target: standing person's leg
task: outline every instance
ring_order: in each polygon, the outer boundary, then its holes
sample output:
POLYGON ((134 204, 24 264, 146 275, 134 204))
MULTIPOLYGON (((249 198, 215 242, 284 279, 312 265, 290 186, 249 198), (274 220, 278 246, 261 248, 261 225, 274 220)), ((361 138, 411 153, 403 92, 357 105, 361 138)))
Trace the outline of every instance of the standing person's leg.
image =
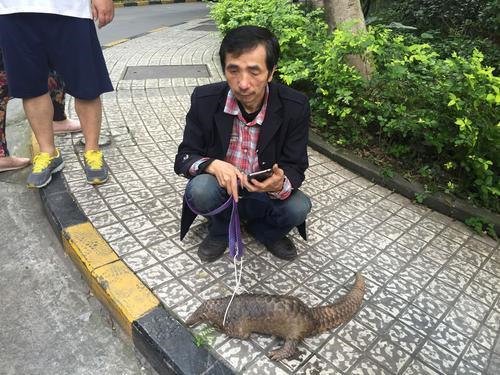
POLYGON ((113 89, 96 32, 94 23, 89 19, 59 16, 51 22, 58 25, 52 29, 51 42, 48 47, 49 59, 53 62, 55 70, 64 78, 66 92, 75 97, 75 108, 79 118, 85 140, 84 166, 87 182, 94 185, 104 183, 108 178, 108 168, 98 144, 102 118, 102 108, 100 95, 105 92, 113 91, 113 89))
POLYGON ((40 152, 49 154, 53 156, 57 153, 55 148, 54 137, 52 128, 53 108, 49 93, 48 92, 40 96, 29 98, 23 98, 23 106, 28 120, 39 145, 40 152))
POLYGON ((96 99, 91 100, 75 99, 75 109, 79 118, 84 138, 85 138, 85 151, 96 150, 100 149, 98 143, 102 120, 102 107, 101 98, 97 97, 96 99))
POLYGON ((64 83, 61 76, 54 71, 51 71, 49 75, 48 82, 52 104, 54 109, 53 124, 53 128, 54 134, 61 134, 81 131, 81 128, 79 120, 75 120, 67 117, 65 111, 65 94, 64 83))
POLYGON ((64 165, 62 158, 56 149, 54 143, 52 125, 53 108, 48 92, 47 79, 49 72, 49 62, 45 50, 46 46, 42 38, 46 29, 46 25, 40 22, 49 15, 44 15, 32 13, 17 13, 0 16, 0 38, 9 87, 11 96, 23 99, 23 104, 27 117, 40 147, 40 153, 34 157, 32 171, 28 178, 28 186, 40 188, 51 182, 52 174, 62 169, 64 165), (27 55, 26 51, 31 51, 27 55))
MULTIPOLYGON (((6 116, 7 104, 9 100, 8 88, 5 71, 3 68, 3 63, 0 61, 0 172, 14 170, 26 167, 30 163, 30 159, 20 157, 10 156, 7 146, 6 133, 6 116)), ((0 60, 2 59, 0 52, 0 60)))

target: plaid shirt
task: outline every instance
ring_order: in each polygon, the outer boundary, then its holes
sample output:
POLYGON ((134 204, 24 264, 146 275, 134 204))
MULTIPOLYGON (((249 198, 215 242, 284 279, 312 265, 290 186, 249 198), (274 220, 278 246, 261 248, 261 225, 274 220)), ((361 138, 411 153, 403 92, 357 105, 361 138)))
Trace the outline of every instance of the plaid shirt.
MULTIPOLYGON (((262 108, 254 119, 248 123, 244 119, 236 99, 230 89, 227 95, 224 112, 234 116, 233 126, 229 144, 225 159, 225 161, 233 165, 241 171, 246 174, 252 173, 260 170, 258 161, 257 148, 257 144, 260 132, 260 128, 266 116, 269 89, 267 86, 262 108)), ((280 192, 272 193, 267 193, 273 198, 284 200, 291 194, 292 190, 291 182, 285 177, 283 188, 280 192)), ((198 166, 209 158, 203 158, 192 164, 190 171, 191 175, 195 175, 199 173, 198 166)))

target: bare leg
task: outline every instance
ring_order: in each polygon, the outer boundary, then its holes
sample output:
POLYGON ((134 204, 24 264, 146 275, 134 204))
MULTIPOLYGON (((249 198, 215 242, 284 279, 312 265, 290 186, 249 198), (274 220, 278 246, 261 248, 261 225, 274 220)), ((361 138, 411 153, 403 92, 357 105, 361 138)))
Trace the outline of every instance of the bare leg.
POLYGON ((33 98, 27 98, 23 99, 23 104, 26 115, 37 140, 40 147, 40 151, 43 152, 48 153, 53 156, 56 155, 54 140, 54 136, 52 127, 53 109, 52 102, 49 93, 33 98))
POLYGON ((85 140, 85 151, 94 150, 98 150, 99 148, 98 143, 101 126, 102 116, 102 106, 100 97, 96 98, 97 99, 89 100, 75 99, 75 109, 79 118, 85 140))

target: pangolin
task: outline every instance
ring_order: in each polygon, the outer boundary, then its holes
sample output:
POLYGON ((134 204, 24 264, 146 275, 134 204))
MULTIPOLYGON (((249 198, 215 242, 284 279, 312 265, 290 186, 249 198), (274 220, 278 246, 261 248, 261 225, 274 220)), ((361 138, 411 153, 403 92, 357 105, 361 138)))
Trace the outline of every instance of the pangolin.
POLYGON ((277 361, 298 355, 297 346, 304 338, 318 334, 338 326, 347 321, 356 313, 362 302, 365 289, 365 283, 362 275, 357 273, 354 285, 350 292, 337 300, 331 305, 309 308, 299 299, 295 297, 263 294, 251 294, 247 293, 235 296, 228 311, 225 324, 223 322, 226 309, 231 297, 227 297, 205 300, 185 322, 190 326, 202 322, 208 323, 232 338, 248 339, 251 333, 256 333, 273 335, 284 339, 284 346, 269 353, 269 358, 277 361))

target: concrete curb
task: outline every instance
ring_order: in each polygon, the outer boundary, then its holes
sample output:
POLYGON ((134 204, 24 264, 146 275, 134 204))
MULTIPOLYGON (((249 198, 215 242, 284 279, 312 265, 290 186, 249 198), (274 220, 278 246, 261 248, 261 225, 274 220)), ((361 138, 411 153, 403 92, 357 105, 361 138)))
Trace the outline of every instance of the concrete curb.
MULTIPOLYGON (((400 194, 414 201, 417 194, 422 194, 425 190, 421 185, 409 182, 400 175, 396 175, 390 178, 385 177, 380 168, 367 161, 334 146, 326 142, 317 134, 310 130, 309 135, 309 146, 319 152, 352 171, 376 183, 400 194)), ((448 195, 441 193, 435 193, 426 197, 422 203, 428 207, 443 214, 463 222, 467 219, 473 217, 482 218, 493 224, 496 234, 500 237, 500 215, 485 209, 473 206, 464 201, 456 199, 448 195)))
POLYGON ((156 5, 168 4, 177 3, 196 2, 200 2, 203 0, 140 0, 138 1, 127 1, 115 2, 115 6, 116 8, 125 7, 137 6, 156 5))

